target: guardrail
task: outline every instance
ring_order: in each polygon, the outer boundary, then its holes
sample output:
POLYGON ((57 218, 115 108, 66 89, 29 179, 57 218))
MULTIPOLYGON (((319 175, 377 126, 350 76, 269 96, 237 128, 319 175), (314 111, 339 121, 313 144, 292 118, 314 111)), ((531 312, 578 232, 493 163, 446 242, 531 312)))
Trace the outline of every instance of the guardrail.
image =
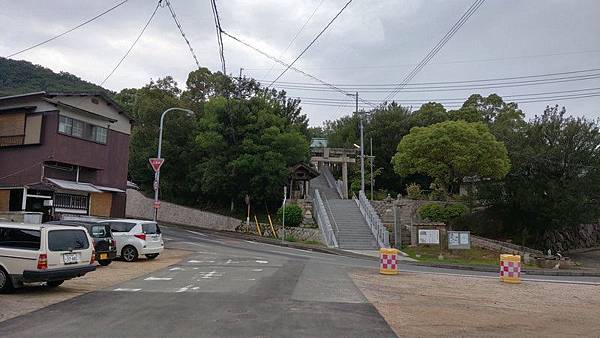
POLYGON ((321 231, 326 243, 327 247, 332 248, 338 248, 338 243, 329 219, 325 206, 318 190, 319 189, 315 189, 314 198, 314 211, 316 218, 317 223, 321 231))
POLYGON ((377 213, 372 206, 366 197, 363 191, 361 190, 357 199, 355 196, 354 199, 359 207, 362 214, 370 228, 380 248, 389 248, 389 237, 390 237, 389 233, 381 221, 377 213))
POLYGON ((331 172, 328 166, 323 166, 321 171, 322 173, 325 177, 330 188, 335 189, 339 196, 343 199, 343 194, 341 184, 337 181, 336 181, 331 172))

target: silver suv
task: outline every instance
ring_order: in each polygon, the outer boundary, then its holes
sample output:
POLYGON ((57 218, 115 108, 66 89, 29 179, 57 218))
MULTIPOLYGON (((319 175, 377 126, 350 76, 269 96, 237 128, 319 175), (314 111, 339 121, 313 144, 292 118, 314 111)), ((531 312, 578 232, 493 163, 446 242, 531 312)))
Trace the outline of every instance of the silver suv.
POLYGON ((155 259, 164 249, 164 243, 162 238, 161 231, 157 223, 152 221, 128 219, 112 220, 102 221, 98 223, 107 223, 110 225, 112 234, 117 246, 117 256, 128 262, 132 262, 138 259, 139 255, 144 255, 149 259, 155 259))

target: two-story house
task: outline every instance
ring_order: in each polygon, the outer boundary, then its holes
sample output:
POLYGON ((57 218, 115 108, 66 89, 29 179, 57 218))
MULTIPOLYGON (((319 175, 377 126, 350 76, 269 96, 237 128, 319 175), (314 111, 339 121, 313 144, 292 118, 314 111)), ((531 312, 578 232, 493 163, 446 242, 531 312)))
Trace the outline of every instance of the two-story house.
POLYGON ((62 215, 69 214, 111 217, 124 217, 125 211, 130 132, 132 120, 117 103, 103 93, 66 93, 35 92, 21 95, 0 97, 0 211, 35 211, 44 213, 44 219, 59 219, 62 215))

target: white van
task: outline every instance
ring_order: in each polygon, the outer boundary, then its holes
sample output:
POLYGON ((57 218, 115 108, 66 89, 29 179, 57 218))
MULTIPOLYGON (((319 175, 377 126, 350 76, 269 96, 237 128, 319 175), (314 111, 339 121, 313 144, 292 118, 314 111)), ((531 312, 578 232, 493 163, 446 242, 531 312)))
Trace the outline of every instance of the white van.
POLYGON ((48 286, 54 287, 62 284, 66 280, 82 276, 87 273, 95 270, 95 259, 93 241, 84 227, 78 227, 42 224, 7 223, 0 222, 0 293, 7 291, 14 287, 21 287, 23 283, 46 282, 48 286))

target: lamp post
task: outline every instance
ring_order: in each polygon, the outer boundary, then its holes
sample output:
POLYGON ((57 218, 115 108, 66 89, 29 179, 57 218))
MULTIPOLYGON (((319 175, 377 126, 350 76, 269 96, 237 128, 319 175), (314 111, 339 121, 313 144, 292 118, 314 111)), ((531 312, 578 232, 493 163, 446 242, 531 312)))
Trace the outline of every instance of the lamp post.
POLYGON ((364 193, 365 187, 365 180, 364 173, 365 175, 364 160, 364 137, 363 114, 358 112, 358 103, 359 95, 357 91, 355 94, 346 94, 346 95, 355 97, 355 105, 356 113, 359 114, 360 120, 360 148, 361 170, 361 191, 363 191, 364 193))
MULTIPOLYGON (((161 153, 163 133, 163 127, 165 115, 169 112, 174 110, 178 110, 186 112, 191 115, 195 113, 191 110, 182 108, 173 107, 164 111, 161 116, 160 120, 158 145, 157 158, 161 160, 161 153)), ((155 205, 157 205, 159 200, 159 195, 160 173, 160 168, 155 172, 154 193, 154 197, 155 205)), ((158 214, 158 208, 155 208, 153 219, 156 223, 158 214)))

